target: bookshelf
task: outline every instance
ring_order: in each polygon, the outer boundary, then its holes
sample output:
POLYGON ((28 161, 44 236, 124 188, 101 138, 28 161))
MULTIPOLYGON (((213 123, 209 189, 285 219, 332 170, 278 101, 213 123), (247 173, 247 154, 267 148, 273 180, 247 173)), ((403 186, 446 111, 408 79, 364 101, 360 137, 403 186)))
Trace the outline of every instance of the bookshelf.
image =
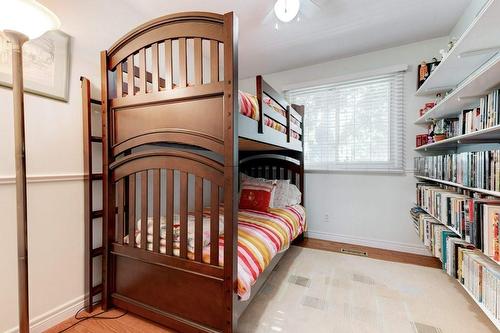
POLYGON ((488 311, 484 305, 477 301, 473 295, 471 293, 460 281, 456 280, 456 281, 470 297, 488 318, 495 326, 499 331, 500 329, 500 321, 493 317, 493 315, 488 311))
POLYGON ((415 206, 419 207, 421 209, 426 212, 426 213, 437 221, 448 229, 456 234, 456 235, 461 236, 461 235, 458 230, 448 225, 443 222, 438 218, 432 214, 427 210, 423 207, 415 204, 415 206))
MULTIPOLYGON (((491 142, 500 142, 500 124, 492 127, 483 129, 475 132, 457 136, 453 137, 440 141, 434 143, 428 144, 415 148, 415 151, 424 151, 439 150, 456 148, 462 144, 486 143, 491 142)), ((500 78, 500 72, 499 75, 500 78)))
POLYGON ((467 29, 439 65, 417 91, 417 96, 434 95, 439 92, 444 92, 456 87, 485 63, 495 54, 497 53, 500 47, 498 37, 500 34, 500 24, 498 24, 498 19, 500 12, 500 2, 495 0, 489 0, 484 6, 467 29))
MULTIPOLYGON (((438 104, 414 121, 415 125, 426 125, 431 123, 435 120, 450 118, 458 118, 464 110, 475 108, 479 105, 480 98, 487 95, 494 90, 500 88, 500 25, 498 21, 500 14, 500 0, 488 0, 459 39, 441 62, 416 92, 416 96, 427 96, 431 98, 439 93, 449 92, 438 104)), ((464 151, 481 151, 492 148, 491 143, 500 144, 500 125, 497 120, 498 125, 421 146, 414 150, 419 153, 436 155, 441 152, 449 154, 453 151, 457 153, 464 151)), ((487 196, 500 198, 500 192, 478 188, 474 188, 448 181, 414 174, 418 180, 459 188, 487 196)), ((490 312, 482 301, 475 298, 473 294, 461 283, 457 281, 460 285, 496 327, 500 331, 500 321, 494 313, 490 312)), ((416 205, 427 214, 444 227, 435 227, 450 231, 463 239, 459 231, 443 222, 420 205, 416 205)))
POLYGON ((479 188, 468 187, 461 184, 456 183, 448 181, 442 180, 437 179, 423 176, 415 175, 416 178, 423 180, 425 180, 442 184, 450 186, 452 186, 471 191, 497 197, 500 197, 500 192, 493 191, 479 188))
POLYGON ((491 90, 499 86, 500 80, 500 52, 489 60, 462 82, 440 102, 430 110, 416 120, 414 124, 421 125, 429 123, 434 119, 446 118, 458 115, 462 110, 472 106, 479 96, 485 95, 491 90))

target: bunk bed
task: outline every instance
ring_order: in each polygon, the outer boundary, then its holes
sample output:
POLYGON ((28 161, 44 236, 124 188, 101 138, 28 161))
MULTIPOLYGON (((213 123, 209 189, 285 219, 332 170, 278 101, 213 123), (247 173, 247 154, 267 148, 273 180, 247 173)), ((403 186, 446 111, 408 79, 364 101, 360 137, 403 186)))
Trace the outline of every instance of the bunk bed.
POLYGON ((256 96, 238 91, 237 56, 238 25, 235 15, 193 12, 170 15, 153 20, 133 30, 119 40, 109 50, 101 52, 103 228, 103 274, 102 301, 104 309, 117 306, 182 332, 234 332, 239 317, 293 240, 302 237, 305 227, 305 214, 301 205, 271 209, 266 213, 249 210, 238 211, 240 171, 251 177, 288 180, 300 189, 303 203, 304 181, 302 126, 304 107, 290 104, 258 75, 256 79, 256 96), (252 221, 265 221, 258 229, 270 228, 261 234, 271 239, 267 255, 261 254, 261 262, 242 265, 244 241, 243 227, 252 227, 252 221), (242 269, 251 276, 244 280, 242 269), (271 228, 280 229, 272 236, 271 228))

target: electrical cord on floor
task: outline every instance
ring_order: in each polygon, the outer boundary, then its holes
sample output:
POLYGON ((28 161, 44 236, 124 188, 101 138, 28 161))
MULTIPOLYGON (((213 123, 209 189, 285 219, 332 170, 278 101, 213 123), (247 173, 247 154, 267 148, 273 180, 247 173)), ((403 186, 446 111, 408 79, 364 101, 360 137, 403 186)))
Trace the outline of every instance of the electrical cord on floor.
MULTIPOLYGON (((57 332, 57 333, 61 333, 65 332, 79 324, 87 320, 92 319, 105 320, 109 320, 118 319, 128 314, 128 310, 116 316, 109 317, 103 316, 102 315, 109 311, 102 311, 98 313, 92 315, 81 317, 79 317, 79 314, 87 307, 82 307, 82 308, 78 310, 74 317, 77 321, 71 325, 57 332)), ((92 305, 96 305, 100 303, 99 302, 96 302, 92 305)))

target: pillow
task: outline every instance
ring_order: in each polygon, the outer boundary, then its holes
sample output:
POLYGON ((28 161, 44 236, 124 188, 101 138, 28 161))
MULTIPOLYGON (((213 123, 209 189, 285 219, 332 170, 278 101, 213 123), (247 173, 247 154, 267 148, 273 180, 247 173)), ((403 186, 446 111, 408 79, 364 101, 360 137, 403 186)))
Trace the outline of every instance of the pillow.
POLYGON ((302 198, 302 194, 301 192, 296 185, 292 184, 289 184, 288 187, 289 191, 288 196, 288 206, 291 206, 301 204, 302 198))
POLYGON ((240 209, 248 209, 266 212, 268 212, 275 187, 275 181, 262 180, 258 179, 256 180, 248 179, 243 182, 241 186, 241 190, 239 206, 240 209))
POLYGON ((289 180, 279 180, 276 189, 273 202, 271 208, 284 208, 290 206, 296 205, 301 203, 301 193, 297 186, 293 184, 290 184, 289 180))
POLYGON ((288 200, 288 196, 289 190, 290 180, 276 180, 276 187, 274 192, 274 196, 270 206, 272 208, 283 208, 287 206, 288 200))

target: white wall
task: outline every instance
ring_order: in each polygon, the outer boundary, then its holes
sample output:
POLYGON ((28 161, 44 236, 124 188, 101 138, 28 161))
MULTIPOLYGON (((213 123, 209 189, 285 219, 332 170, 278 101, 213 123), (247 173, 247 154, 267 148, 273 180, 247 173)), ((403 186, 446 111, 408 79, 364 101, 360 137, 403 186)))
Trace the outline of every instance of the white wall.
MULTIPOLYGON (((47 181, 28 184, 29 258, 31 317, 38 325, 38 330, 42 329, 44 320, 57 313, 59 306, 80 306, 83 293, 84 245, 83 212, 82 119, 80 85, 79 76, 85 75, 96 81, 99 76, 99 54, 96 50, 90 55, 77 38, 72 43, 72 55, 71 60, 70 93, 69 104, 32 95, 25 95, 27 168, 28 176, 71 176, 62 181, 47 181), (91 58, 92 64, 85 61, 91 58)), ((12 90, 0 88, 0 210, 2 214, 2 228, 0 246, 0 261, 2 269, 0 276, 0 332, 12 329, 17 325, 17 273, 15 190, 13 179, 15 172, 12 97, 12 90)), ((67 317, 73 314, 62 314, 67 317)))
MULTIPOLYGON (((421 42, 310 66, 263 76, 277 91, 302 83, 352 75, 401 64, 410 65, 405 77, 406 153, 406 174, 400 175, 350 173, 306 173, 306 206, 308 214, 309 237, 320 238, 418 253, 427 254, 410 223, 409 210, 415 200, 415 180, 412 173, 415 142, 415 135, 426 131, 413 124, 418 111, 427 99, 413 96, 416 90, 416 67, 424 59, 428 60, 437 55, 439 50, 447 44, 449 38, 440 38, 421 42)), ((254 78, 240 81, 240 89, 254 91, 254 78)))

